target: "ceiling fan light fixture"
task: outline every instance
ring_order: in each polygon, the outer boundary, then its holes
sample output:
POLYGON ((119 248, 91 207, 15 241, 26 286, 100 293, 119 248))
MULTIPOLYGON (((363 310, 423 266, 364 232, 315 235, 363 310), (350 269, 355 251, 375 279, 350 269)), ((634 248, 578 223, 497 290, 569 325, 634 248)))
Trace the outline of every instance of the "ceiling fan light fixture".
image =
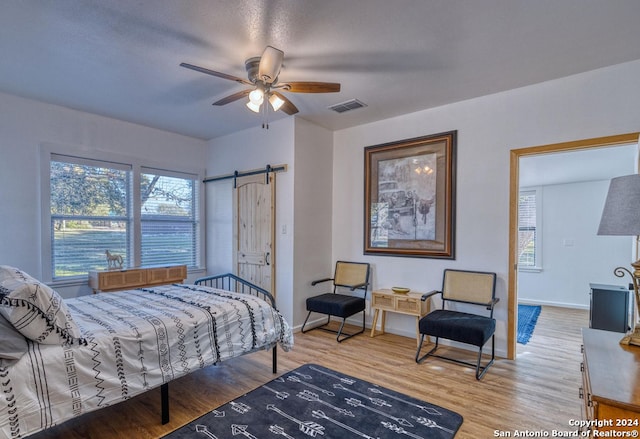
POLYGON ((260 88, 256 88, 256 89, 250 92, 249 95, 249 101, 253 104, 258 107, 263 103, 264 99, 264 93, 260 88))
POLYGON ((246 105, 250 110, 256 113, 259 113, 260 111, 260 104, 254 104, 253 102, 249 101, 246 105))
POLYGON ((244 90, 238 91, 216 101, 212 105, 220 107, 247 97, 249 101, 245 104, 251 111, 263 114, 263 126, 268 127, 267 119, 270 105, 273 111, 281 111, 289 116, 299 112, 298 108, 281 92, 302 93, 336 93, 341 91, 340 83, 334 83, 310 81, 296 81, 284 83, 280 83, 278 79, 281 71, 284 57, 284 52, 271 46, 267 46, 261 56, 249 58, 245 62, 245 68, 247 75, 247 79, 187 63, 179 63, 182 67, 216 77, 232 81, 247 86, 244 90), (265 99, 270 103, 263 106, 265 99))
POLYGON ((280 98, 276 95, 275 94, 271 94, 269 98, 269 102, 271 105, 274 111, 278 111, 282 106, 285 102, 285 101, 280 98))

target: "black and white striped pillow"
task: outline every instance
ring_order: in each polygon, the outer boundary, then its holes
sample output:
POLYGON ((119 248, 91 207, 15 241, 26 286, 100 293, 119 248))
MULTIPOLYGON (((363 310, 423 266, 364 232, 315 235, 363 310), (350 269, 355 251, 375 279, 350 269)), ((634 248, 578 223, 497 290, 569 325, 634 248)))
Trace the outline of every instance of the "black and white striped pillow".
POLYGON ((8 266, 0 266, 0 314, 6 318, 22 335, 41 344, 69 344, 80 338, 81 334, 62 298, 57 292, 26 273, 16 268, 8 266))

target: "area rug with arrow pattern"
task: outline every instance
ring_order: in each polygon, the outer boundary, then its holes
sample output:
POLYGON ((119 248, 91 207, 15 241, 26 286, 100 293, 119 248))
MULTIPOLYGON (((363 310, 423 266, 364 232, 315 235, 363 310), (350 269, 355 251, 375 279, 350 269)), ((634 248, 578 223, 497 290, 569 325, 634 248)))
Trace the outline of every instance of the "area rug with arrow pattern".
POLYGON ((340 439, 347 438, 394 439, 411 438, 453 438, 463 422, 462 416, 454 412, 391 390, 372 383, 349 376, 315 364, 307 364, 285 374, 230 402, 208 413, 163 437, 163 439, 225 439, 233 437, 255 439, 274 438, 331 438, 340 439))

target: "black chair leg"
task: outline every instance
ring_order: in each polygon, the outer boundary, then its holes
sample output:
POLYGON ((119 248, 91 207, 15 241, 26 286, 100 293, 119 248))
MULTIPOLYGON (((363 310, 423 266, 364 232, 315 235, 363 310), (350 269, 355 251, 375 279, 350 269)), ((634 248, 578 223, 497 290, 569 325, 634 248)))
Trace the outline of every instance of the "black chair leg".
POLYGON ((349 339, 349 335, 348 334, 344 334, 347 336, 340 340, 340 338, 344 325, 346 321, 346 318, 343 318, 339 329, 337 332, 336 342, 340 342, 348 337, 349 339))
POLYGON ((435 342, 435 346, 421 357, 420 354, 424 339, 425 334, 421 334, 420 345, 417 349, 415 359, 416 363, 420 363, 429 356, 435 357, 476 368, 475 375, 477 380, 480 380, 484 375, 490 366, 494 363, 495 357, 495 336, 492 336, 492 349, 490 361, 484 366, 481 365, 482 353, 482 345, 479 349, 477 360, 475 364, 468 362, 448 357, 434 354, 438 347, 439 339, 437 336, 435 342))
POLYGON ((416 363, 420 363, 426 358, 434 353, 438 347, 439 342, 439 338, 437 336, 435 339, 435 344, 433 348, 421 357, 420 358, 420 353, 423 343, 425 335, 426 334, 421 334, 420 346, 419 346, 417 350, 415 359, 416 363))
POLYGON ((311 314, 311 311, 309 311, 305 320, 302 326, 301 331, 303 333, 307 332, 304 329, 311 314))
POLYGON ((366 316, 364 311, 362 311, 363 315, 362 322, 362 326, 360 331, 351 334, 343 333, 343 328, 346 322, 346 318, 343 318, 340 326, 338 331, 333 330, 325 327, 331 322, 331 315, 328 315, 327 322, 324 324, 305 330, 305 327, 312 312, 313 311, 309 311, 301 329, 301 334, 315 329, 319 329, 336 334, 338 334, 336 338, 337 342, 341 342, 356 335, 360 334, 364 332, 366 328, 365 323, 366 316))
POLYGON ((421 334, 420 342, 419 343, 415 357, 416 364, 417 363, 419 363, 419 354, 420 356, 421 347, 422 347, 425 335, 423 334, 421 334))
POLYGON ((485 366, 481 367, 480 363, 482 355, 482 347, 480 347, 479 351, 477 364, 476 371, 476 379, 479 380, 482 378, 490 366, 494 363, 495 359, 495 335, 492 335, 492 347, 491 358, 489 362, 485 366))
POLYGON ((357 332, 350 334, 343 334, 345 335, 341 340, 340 338, 345 323, 347 318, 343 318, 343 320, 337 334, 336 340, 340 343, 345 340, 359 334, 363 333, 365 330, 365 313, 366 312, 362 311, 363 315, 363 318, 361 330, 357 332))
POLYGON ((304 333, 314 329, 322 328, 322 327, 327 325, 331 322, 330 321, 331 316, 329 314, 327 317, 327 323, 314 327, 305 331, 304 328, 312 312, 313 311, 309 311, 305 320, 303 324, 301 329, 301 333, 304 333))
POLYGON ((486 367, 484 368, 481 367, 482 349, 482 347, 479 348, 477 363, 476 368, 476 373, 475 375, 477 380, 478 380, 483 376, 486 371, 486 367))

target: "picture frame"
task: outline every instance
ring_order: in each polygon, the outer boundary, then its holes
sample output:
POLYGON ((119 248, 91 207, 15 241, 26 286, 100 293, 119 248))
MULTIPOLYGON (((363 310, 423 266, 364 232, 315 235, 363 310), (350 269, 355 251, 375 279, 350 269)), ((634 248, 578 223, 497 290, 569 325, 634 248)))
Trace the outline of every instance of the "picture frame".
POLYGON ((375 255, 455 259, 455 198, 457 130, 442 133, 364 147, 364 254, 375 255))

